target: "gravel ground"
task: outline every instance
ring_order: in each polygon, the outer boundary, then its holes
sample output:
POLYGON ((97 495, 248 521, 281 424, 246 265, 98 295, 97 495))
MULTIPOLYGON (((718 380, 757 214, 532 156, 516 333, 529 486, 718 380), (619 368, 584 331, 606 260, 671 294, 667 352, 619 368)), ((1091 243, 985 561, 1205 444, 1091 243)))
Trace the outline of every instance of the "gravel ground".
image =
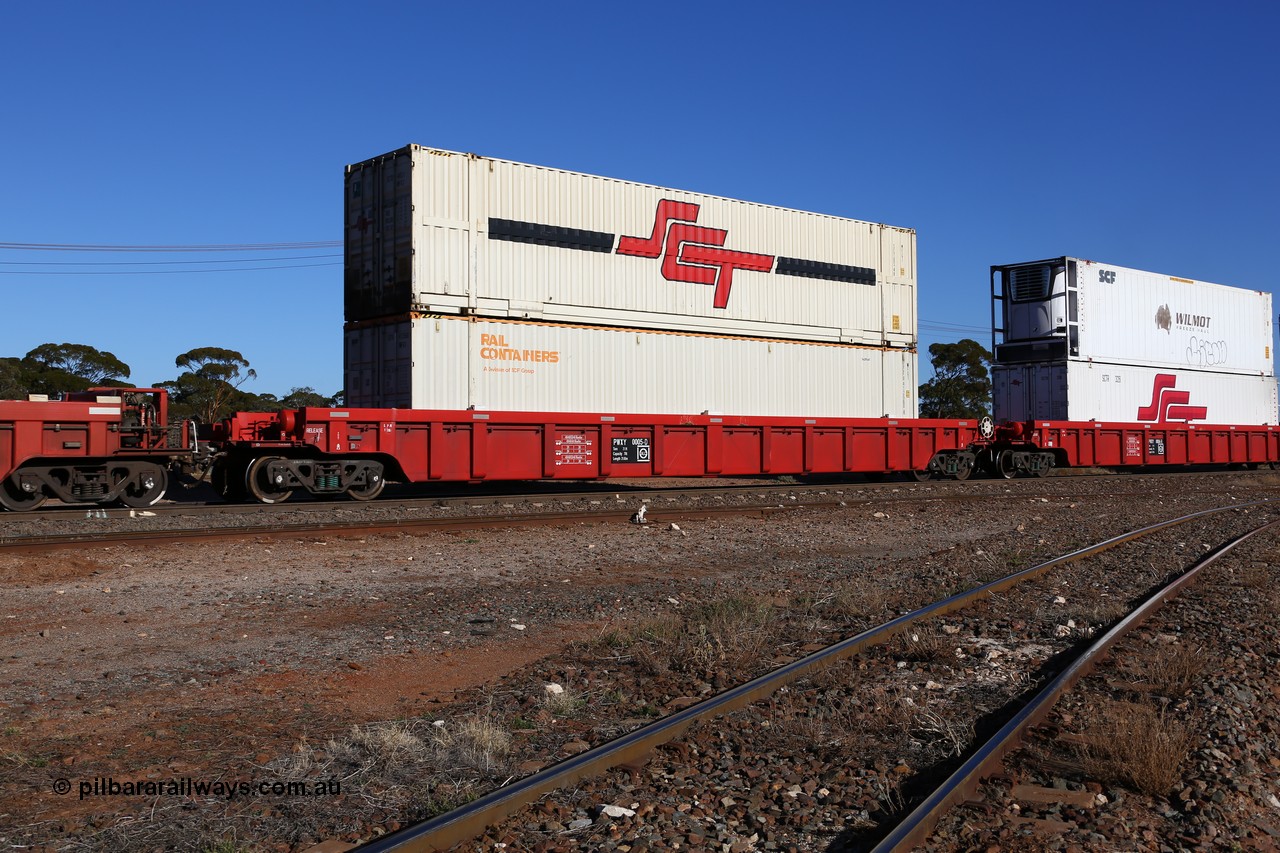
POLYGON ((1117 650, 1107 666, 1085 680, 1056 707, 1052 718, 1032 742, 1006 760, 1005 775, 985 785, 980 798, 951 815, 934 840, 951 840, 957 848, 1084 850, 1274 850, 1280 838, 1280 693, 1275 671, 1280 658, 1280 603, 1276 582, 1276 536, 1253 539, 1204 572, 1200 581, 1155 616, 1117 650))
MULTIPOLYGON (((238 542, 132 551, 121 547, 45 556, 0 556, 0 715, 0 841, 62 849, 301 850, 325 838, 357 839, 420 817, 666 712, 804 650, 934 598, 1155 519, 1267 495, 1280 479, 1269 472, 1230 476, 1082 478, 865 488, 832 485, 830 497, 846 506, 803 509, 807 495, 778 495, 787 513, 666 524, 656 501, 652 525, 588 525, 292 540, 262 536, 238 542), (251 793, 169 791, 111 795, 108 780, 155 784, 184 779, 252 784, 251 793), (305 797, 255 788, 291 780, 340 782, 305 797), (758 617, 755 623, 726 620, 725 611, 758 617), (987 500, 946 501, 956 490, 987 500), (563 686, 565 698, 548 697, 549 682, 563 686)), ((732 842, 713 834, 684 835, 683 846, 818 849, 852 843, 903 794, 903 770, 936 765, 949 736, 921 739, 907 724, 884 767, 848 755, 840 792, 839 825, 821 826, 752 810, 746 795, 732 842)), ((545 802, 548 812, 513 824, 500 844, 557 848, 582 836, 633 850, 645 824, 608 820, 614 830, 601 837, 599 805, 641 802, 620 789, 608 803, 545 802)), ((723 740, 771 719, 804 719, 782 698, 706 735, 723 740)), ((826 780, 797 757, 783 804, 814 797, 826 780)), ((903 648, 866 665, 927 676, 933 659, 903 648)), ((1175 541, 1139 559, 1134 581, 1152 582, 1166 558, 1182 551, 1175 541)), ((997 708, 1021 682, 1013 668, 975 694, 997 708)), ((695 781, 718 765, 748 768, 746 755, 722 750, 713 760, 697 752, 695 781)), ((1078 580, 1067 599, 1082 621, 1101 607, 1078 580)), ((671 811, 699 818, 726 811, 725 796, 671 811)), ((986 661, 984 637, 956 623, 970 657, 986 661)), ((601 784, 641 785, 663 764, 656 759, 643 771, 601 784)), ((829 721, 793 734, 798 754, 829 721)), ((655 796, 643 817, 674 826, 655 796)), ((1249 669, 1255 697, 1267 696, 1262 670, 1249 669)), ((1049 622, 1009 616, 1032 635, 1049 622)), ((1000 647, 1026 648, 1012 627, 1000 647)), ((947 682, 970 681, 950 660, 947 682)), ((761 747, 766 764, 777 764, 778 746, 761 747)), ((1054 652, 1026 653, 1034 668, 1054 652)))

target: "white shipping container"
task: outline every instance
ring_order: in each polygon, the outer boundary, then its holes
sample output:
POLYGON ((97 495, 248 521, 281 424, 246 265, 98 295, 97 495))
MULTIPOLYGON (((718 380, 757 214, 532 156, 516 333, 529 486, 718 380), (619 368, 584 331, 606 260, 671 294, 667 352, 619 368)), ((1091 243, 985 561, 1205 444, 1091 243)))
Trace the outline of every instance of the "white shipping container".
POLYGON ((346 330, 346 404, 357 407, 661 414, 710 414, 807 417, 916 417, 916 356, 913 351, 848 345, 722 337, 705 335, 436 316, 379 324, 356 324, 346 330))
POLYGON ((355 322, 413 311, 892 346, 914 348, 916 341, 916 247, 914 230, 900 228, 412 145, 346 168, 346 320, 355 322))
POLYGON ((1065 362, 994 366, 992 370, 994 417, 998 423, 1037 420, 1258 425, 1278 423, 1276 377, 1229 374, 1069 360, 1065 362))
POLYGON ((1058 259, 992 268, 994 292, 1002 294, 1003 343, 997 343, 996 360, 1002 363, 1072 359, 1183 370, 1273 376, 1272 294, 1065 257, 1058 259))

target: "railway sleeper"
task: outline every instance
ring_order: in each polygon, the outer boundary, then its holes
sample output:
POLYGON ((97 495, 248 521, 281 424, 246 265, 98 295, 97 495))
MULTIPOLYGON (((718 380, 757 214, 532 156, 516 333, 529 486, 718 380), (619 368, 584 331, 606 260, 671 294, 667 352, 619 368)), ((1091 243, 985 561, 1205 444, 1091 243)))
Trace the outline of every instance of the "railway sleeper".
POLYGON ((380 462, 367 459, 299 459, 280 457, 261 457, 250 462, 245 471, 245 486, 250 496, 263 503, 277 503, 287 499, 295 489, 302 488, 313 494, 321 496, 345 494, 357 500, 369 500, 379 496, 385 484, 384 465, 380 462))

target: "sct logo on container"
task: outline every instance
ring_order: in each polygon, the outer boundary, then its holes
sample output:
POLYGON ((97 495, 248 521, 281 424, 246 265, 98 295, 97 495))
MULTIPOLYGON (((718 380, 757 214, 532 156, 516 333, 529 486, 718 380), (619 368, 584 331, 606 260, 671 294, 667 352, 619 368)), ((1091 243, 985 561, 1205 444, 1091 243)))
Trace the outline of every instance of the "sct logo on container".
POLYGON ((660 271, 665 281, 714 285, 713 306, 718 309, 728 308, 735 269, 876 286, 876 271, 871 268, 727 249, 728 230, 696 225, 701 208, 697 203, 663 199, 658 202, 651 231, 648 237, 625 236, 525 221, 489 218, 488 238, 650 259, 661 259, 660 271))
POLYGON ((663 257, 661 268, 665 280, 711 285, 715 286, 713 305, 717 308, 727 308, 734 269, 769 272, 773 269, 775 256, 723 249, 728 234, 727 230, 694 226, 701 208, 698 204, 662 200, 658 204, 652 232, 648 238, 624 236, 619 239, 617 254, 654 258, 663 257))

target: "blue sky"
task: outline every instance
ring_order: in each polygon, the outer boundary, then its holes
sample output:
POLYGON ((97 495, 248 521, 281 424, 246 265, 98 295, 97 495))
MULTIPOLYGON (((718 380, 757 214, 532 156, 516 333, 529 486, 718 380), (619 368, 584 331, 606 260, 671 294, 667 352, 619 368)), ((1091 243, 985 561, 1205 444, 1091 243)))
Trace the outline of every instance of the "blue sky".
MULTIPOLYGON (((913 228, 918 231, 922 380, 929 377, 927 345, 968 336, 989 344, 988 266, 1065 254, 1261 290, 1274 289, 1280 204, 1277 3, 699 3, 669 4, 539 3, 52 3, 8 7, 0 54, 6 87, 0 149, 5 168, 0 243, 196 246, 340 241, 343 167, 411 142, 913 228)), ((239 349, 259 374, 245 389, 283 394, 296 385, 331 393, 342 386, 342 273, 340 247, 268 252, 98 253, 0 249, 0 356, 18 356, 44 342, 86 343, 119 355, 140 385, 175 377, 174 356, 199 345, 239 349)))

